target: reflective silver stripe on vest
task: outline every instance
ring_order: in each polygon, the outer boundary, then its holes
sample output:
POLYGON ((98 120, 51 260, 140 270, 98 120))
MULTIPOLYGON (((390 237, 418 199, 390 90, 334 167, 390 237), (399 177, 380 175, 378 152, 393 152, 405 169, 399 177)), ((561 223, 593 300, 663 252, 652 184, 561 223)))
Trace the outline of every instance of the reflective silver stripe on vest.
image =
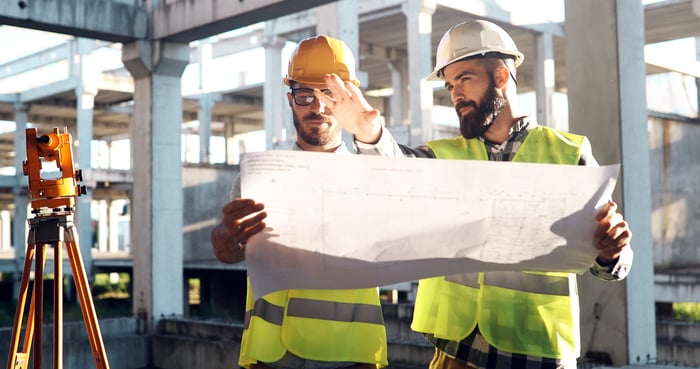
POLYGON ((479 273, 466 273, 462 274, 457 274, 453 275, 445 276, 445 280, 454 283, 478 289, 480 287, 478 281, 479 273))
MULTIPOLYGON (((350 322, 359 322, 377 324, 384 324, 382 312, 380 306, 365 304, 355 304, 307 299, 291 298, 288 304, 288 316, 350 322)), ((252 311, 246 312, 244 323, 244 329, 247 329, 250 323, 250 319, 255 316, 275 325, 282 325, 284 314, 284 308, 273 304, 261 298, 255 301, 252 311)))
POLYGON ((247 329, 250 323, 250 319, 254 316, 259 317, 268 322, 277 325, 281 325, 283 320, 284 314, 284 307, 278 306, 273 304, 262 298, 255 300, 253 309, 251 311, 247 311, 245 315, 244 325, 244 329, 247 329))
POLYGON ((365 304, 357 304, 307 299, 291 298, 287 308, 287 315, 289 316, 337 321, 346 322, 359 322, 377 324, 384 324, 382 312, 380 306, 365 304))
MULTIPOLYGON (((511 271, 498 271, 494 272, 485 272, 484 275, 483 283, 492 286, 533 293, 565 296, 576 295, 576 288, 570 285, 570 281, 568 277, 526 273, 511 271)), ((479 288, 478 277, 480 273, 467 273, 445 276, 446 281, 462 285, 473 288, 479 288)))
MULTIPOLYGON (((501 272, 485 272, 484 275, 483 283, 490 286, 502 287, 525 292, 543 294, 566 296, 570 295, 569 277, 556 276, 507 271, 501 272)), ((572 293, 575 294, 575 289, 572 293)))

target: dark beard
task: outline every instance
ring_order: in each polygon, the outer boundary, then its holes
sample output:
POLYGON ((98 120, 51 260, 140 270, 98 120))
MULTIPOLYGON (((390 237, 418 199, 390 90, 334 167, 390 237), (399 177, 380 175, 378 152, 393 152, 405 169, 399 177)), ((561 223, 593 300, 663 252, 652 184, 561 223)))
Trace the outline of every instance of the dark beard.
POLYGON ((460 131, 463 137, 468 139, 482 136, 491 126, 498 115, 507 103, 504 97, 497 94, 497 90, 494 84, 492 84, 478 106, 473 100, 459 102, 455 107, 459 117, 459 110, 464 107, 471 106, 473 110, 460 118, 460 131))
MULTIPOLYGON (((338 124, 329 126, 332 128, 326 130, 321 130, 317 125, 310 128, 303 129, 300 123, 300 119, 297 114, 293 111, 293 121, 298 137, 303 141, 312 146, 323 146, 333 142, 340 133, 342 127, 338 124)), ((330 118, 317 114, 311 113, 304 117, 306 118, 315 120, 325 118, 330 121, 330 118)))

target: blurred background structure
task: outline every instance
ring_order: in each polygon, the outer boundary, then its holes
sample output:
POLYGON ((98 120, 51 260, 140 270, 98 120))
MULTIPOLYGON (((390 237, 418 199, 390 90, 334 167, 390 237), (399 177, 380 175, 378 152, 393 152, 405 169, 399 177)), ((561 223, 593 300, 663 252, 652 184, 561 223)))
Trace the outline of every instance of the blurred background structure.
MULTIPOLYGON (((627 281, 611 287, 581 276, 582 368, 631 365, 700 366, 700 144, 700 81, 700 0, 460 0, 237 0, 8 0, 0 3, 0 214, 0 324, 10 328, 26 244, 28 204, 26 177, 22 173, 26 127, 44 132, 67 126, 75 141, 74 158, 88 185, 88 195, 79 198, 76 220, 85 265, 89 271, 112 368, 235 367, 245 302, 245 264, 225 265, 214 259, 209 239, 237 171, 241 153, 291 147, 294 131, 282 81, 288 56, 297 40, 322 33, 343 39, 357 54, 363 90, 372 105, 381 109, 386 127, 405 145, 458 134, 457 119, 442 85, 422 80, 433 69, 435 46, 448 27, 467 19, 488 19, 506 28, 526 57, 518 76, 521 103, 541 123, 589 136, 600 164, 622 163, 622 174, 615 196, 634 232, 635 265, 627 281)), ((415 282, 382 287, 389 330, 391 367, 424 367, 433 353, 422 338, 409 330, 415 282)), ((77 362, 90 353, 79 324, 65 359, 77 362)), ((10 331, 0 327, 0 352, 6 352, 4 337, 10 331)))

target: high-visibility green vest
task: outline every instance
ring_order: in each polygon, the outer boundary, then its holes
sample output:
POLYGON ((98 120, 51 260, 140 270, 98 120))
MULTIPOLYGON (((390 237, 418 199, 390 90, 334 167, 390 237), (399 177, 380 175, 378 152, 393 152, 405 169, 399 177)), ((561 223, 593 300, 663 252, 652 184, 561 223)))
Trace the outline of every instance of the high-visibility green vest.
MULTIPOLYGON (((481 333, 488 343, 502 351, 527 355, 563 359, 578 358, 580 349, 579 304, 575 274, 564 273, 516 272, 484 272, 425 279, 419 281, 412 327, 415 331, 432 334, 437 338, 455 341, 460 341, 467 337, 478 325, 481 333)), ((514 156, 512 161, 577 165, 584 137, 563 132, 542 126, 538 126, 532 129, 514 156)), ((438 158, 455 159, 489 160, 485 145, 481 140, 458 138, 432 141, 427 144, 438 158)))
POLYGON ((248 367, 256 362, 271 363, 279 361, 287 351, 303 359, 317 361, 377 364, 379 368, 387 365, 387 347, 385 327, 377 288, 338 290, 287 290, 275 292, 253 301, 250 285, 248 281, 245 322, 239 359, 239 366, 248 367))

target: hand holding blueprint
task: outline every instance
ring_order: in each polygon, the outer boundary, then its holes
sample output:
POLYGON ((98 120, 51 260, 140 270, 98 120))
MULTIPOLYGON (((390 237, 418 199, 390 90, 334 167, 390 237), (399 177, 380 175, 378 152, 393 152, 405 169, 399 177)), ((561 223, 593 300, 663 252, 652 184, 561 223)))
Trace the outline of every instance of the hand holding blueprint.
POLYGON ((296 151, 272 151, 245 154, 241 166, 242 197, 255 199, 265 205, 267 229, 249 240, 246 252, 247 266, 255 298, 280 289, 337 289, 374 287, 435 276, 494 270, 563 271, 580 273, 591 265, 597 254, 593 240, 597 209, 611 197, 619 170, 619 165, 597 167, 484 161, 440 160, 354 155, 336 155, 296 151))

